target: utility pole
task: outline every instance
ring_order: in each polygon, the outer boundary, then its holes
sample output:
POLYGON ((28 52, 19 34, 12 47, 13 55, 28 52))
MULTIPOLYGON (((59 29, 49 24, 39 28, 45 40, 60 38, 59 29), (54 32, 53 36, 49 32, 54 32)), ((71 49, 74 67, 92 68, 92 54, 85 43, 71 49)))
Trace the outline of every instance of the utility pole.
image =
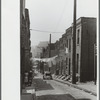
POLYGON ((72 83, 75 84, 76 84, 76 0, 74 0, 74 8, 73 21, 73 52, 72 65, 72 83))
MULTIPOLYGON (((51 56, 51 33, 50 35, 49 46, 49 59, 51 56)), ((49 66, 49 70, 50 72, 50 68, 49 66)))

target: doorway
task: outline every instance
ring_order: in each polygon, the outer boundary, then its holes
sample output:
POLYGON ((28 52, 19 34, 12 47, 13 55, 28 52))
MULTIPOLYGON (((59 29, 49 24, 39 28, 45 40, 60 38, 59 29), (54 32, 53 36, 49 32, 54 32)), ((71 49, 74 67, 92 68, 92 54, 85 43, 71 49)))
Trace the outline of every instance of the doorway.
POLYGON ((70 57, 69 59, 69 76, 70 74, 70 57))

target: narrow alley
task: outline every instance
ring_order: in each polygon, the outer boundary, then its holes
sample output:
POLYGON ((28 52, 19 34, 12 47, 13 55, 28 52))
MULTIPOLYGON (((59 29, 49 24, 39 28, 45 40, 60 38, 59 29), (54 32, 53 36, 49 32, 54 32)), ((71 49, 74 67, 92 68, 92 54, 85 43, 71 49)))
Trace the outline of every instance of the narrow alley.
POLYGON ((57 82, 58 81, 50 80, 43 80, 42 75, 40 74, 36 74, 38 75, 34 77, 33 83, 35 86, 36 90, 36 94, 37 100, 96 100, 97 97, 83 91, 78 89, 76 89, 65 84, 57 82))

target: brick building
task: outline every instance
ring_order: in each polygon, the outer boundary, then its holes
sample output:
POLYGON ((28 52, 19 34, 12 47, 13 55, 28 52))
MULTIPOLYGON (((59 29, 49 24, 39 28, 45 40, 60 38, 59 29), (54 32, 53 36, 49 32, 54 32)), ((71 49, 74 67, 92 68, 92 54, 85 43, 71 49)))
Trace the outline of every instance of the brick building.
POLYGON ((56 55, 58 55, 57 59, 56 68, 57 69, 59 69, 59 74, 62 75, 70 75, 71 71, 71 66, 72 58, 71 60, 72 56, 72 27, 69 27, 59 40, 60 41, 56 41, 55 46, 56 55), (67 53, 66 51, 67 49, 67 53))
POLYGON ((66 33, 64 35, 65 39, 63 40, 65 41, 64 44, 64 48, 66 48, 67 49, 65 62, 66 62, 66 70, 65 70, 67 75, 71 75, 72 71, 72 27, 69 27, 66 31, 66 33))
MULTIPOLYGON (((94 45, 96 42, 96 18, 92 18, 83 17, 79 18, 76 22, 76 75, 80 76, 78 77, 78 81, 80 81, 81 82, 94 80, 94 45)), ((70 28, 66 30, 66 46, 68 49, 68 53, 65 55, 67 55, 66 59, 67 69, 67 74, 70 75, 72 74, 72 58, 73 48, 72 50, 73 46, 73 37, 72 39, 73 35, 72 36, 73 32, 73 23, 71 28, 70 26, 70 28)))
POLYGON ((31 68, 31 64, 30 59, 32 56, 32 54, 30 50, 31 50, 31 46, 30 48, 31 44, 30 37, 30 26, 29 13, 28 9, 25 9, 25 0, 20 0, 20 54, 21 60, 20 58, 21 62, 20 60, 21 64, 20 63, 21 68, 21 80, 22 84, 21 82, 22 85, 24 80, 24 74, 26 70, 28 73, 31 68))
MULTIPOLYGON (((82 18, 77 19, 76 24, 76 76, 78 76, 78 80, 76 80, 80 82, 89 81, 93 81, 94 79, 94 73, 95 75, 94 70, 94 44, 96 44, 96 18, 84 17, 80 17, 82 18)), ((73 54, 72 56, 73 52, 73 25, 72 23, 71 27, 69 27, 59 40, 54 43, 55 45, 55 55, 52 56, 59 55, 58 56, 56 60, 55 72, 54 70, 55 73, 57 69, 59 71, 59 75, 71 76, 72 74, 72 60, 73 54)), ((45 57, 48 57, 49 53, 48 54, 49 48, 48 46, 45 57)), ((52 55, 52 53, 50 54, 52 55)))
POLYGON ((90 81, 94 79, 94 45, 96 42, 96 18, 92 18, 82 17, 77 20, 76 33, 76 73, 78 73, 80 77, 79 77, 78 81, 90 81))

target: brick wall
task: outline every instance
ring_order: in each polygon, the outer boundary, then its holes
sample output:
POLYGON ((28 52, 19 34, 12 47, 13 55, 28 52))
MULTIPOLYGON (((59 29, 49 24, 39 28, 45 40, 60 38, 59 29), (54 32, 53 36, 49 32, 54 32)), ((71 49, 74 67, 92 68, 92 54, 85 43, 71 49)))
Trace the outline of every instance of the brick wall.
POLYGON ((81 52, 81 80, 84 81, 90 81, 94 79, 94 44, 96 40, 96 19, 94 18, 89 19, 91 18, 84 18, 82 22, 82 23, 86 23, 82 25, 82 35, 81 39, 82 37, 81 52))

